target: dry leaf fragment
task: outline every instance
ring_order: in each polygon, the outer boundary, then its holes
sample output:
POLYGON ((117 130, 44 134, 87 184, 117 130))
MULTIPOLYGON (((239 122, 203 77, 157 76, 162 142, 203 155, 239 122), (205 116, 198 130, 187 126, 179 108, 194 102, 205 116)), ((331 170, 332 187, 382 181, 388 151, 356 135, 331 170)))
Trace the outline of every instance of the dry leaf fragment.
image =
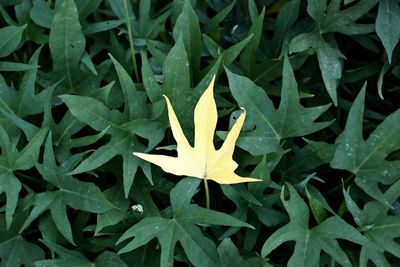
POLYGON ((214 76, 209 86, 200 98, 195 108, 194 114, 195 134, 194 148, 190 145, 183 132, 169 99, 164 95, 167 103, 168 113, 170 123, 173 135, 177 143, 177 149, 178 157, 173 157, 162 155, 153 155, 135 152, 133 154, 143 159, 159 166, 166 172, 178 175, 182 175, 194 177, 207 180, 213 180, 218 183, 223 184, 232 184, 246 182, 255 182, 261 180, 247 177, 242 177, 234 173, 238 165, 232 158, 233 153, 236 141, 243 125, 246 114, 245 109, 241 114, 233 126, 221 148, 216 150, 214 146, 213 141, 217 120, 217 111, 213 91, 215 76, 214 76))

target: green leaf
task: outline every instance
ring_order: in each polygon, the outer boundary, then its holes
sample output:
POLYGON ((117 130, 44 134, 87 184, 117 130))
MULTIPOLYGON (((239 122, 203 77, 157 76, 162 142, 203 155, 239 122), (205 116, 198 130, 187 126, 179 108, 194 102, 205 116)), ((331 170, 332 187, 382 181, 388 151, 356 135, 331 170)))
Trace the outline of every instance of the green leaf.
POLYGON ((207 73, 200 81, 195 88, 192 88, 190 81, 189 63, 182 36, 177 41, 166 57, 163 67, 164 83, 163 83, 161 92, 169 98, 173 106, 175 112, 185 133, 189 140, 191 140, 193 135, 193 127, 194 129, 193 118, 194 106, 202 93, 207 87, 211 80, 212 75, 216 74, 221 62, 219 59, 207 69, 207 73))
POLYGON ((248 44, 244 47, 243 51, 240 57, 240 63, 243 70, 246 75, 251 77, 253 70, 256 66, 256 53, 260 43, 263 32, 264 25, 265 7, 261 13, 258 17, 256 21, 252 24, 251 28, 249 29, 248 36, 252 36, 251 40, 249 40, 248 44))
POLYGON ((59 75, 59 79, 66 76, 66 85, 72 93, 74 90, 74 85, 77 81, 80 73, 79 68, 79 64, 82 56, 85 50, 85 46, 86 42, 85 37, 82 32, 77 8, 75 4, 74 0, 64 0, 54 16, 51 26, 49 38, 49 45, 53 63, 53 69, 55 73, 59 75))
POLYGON ((332 122, 314 122, 324 111, 328 109, 329 105, 320 106, 309 108, 304 108, 300 103, 297 88, 297 84, 294 76, 293 71, 287 58, 285 58, 283 70, 283 77, 281 101, 278 109, 276 110, 272 102, 267 95, 265 91, 246 78, 235 74, 227 70, 230 87, 233 96, 240 106, 246 109, 248 115, 255 123, 256 129, 251 131, 242 133, 237 141, 237 145, 254 155, 261 155, 277 151, 281 140, 291 137, 306 135, 312 133, 328 126, 332 122))
POLYGON ((248 3, 248 10, 250 17, 251 22, 254 24, 259 16, 259 14, 256 3, 255 4, 254 0, 249 0, 248 3))
POLYGON ((125 108, 123 114, 115 108, 111 110, 99 101, 91 97, 66 95, 60 97, 66 104, 74 117, 98 131, 103 131, 105 128, 110 127, 108 133, 111 137, 110 141, 99 148, 77 166, 72 172, 72 174, 82 173, 98 168, 116 156, 121 155, 123 159, 123 180, 125 195, 128 195, 136 173, 138 166, 141 166, 147 178, 151 181, 151 174, 149 164, 133 156, 132 152, 137 151, 147 151, 155 147, 163 139, 165 127, 157 121, 153 121, 145 118, 145 116, 148 112, 148 108, 146 104, 146 97, 143 92, 136 90, 134 85, 129 76, 120 64, 112 57, 119 78, 125 101, 125 108), (148 139, 149 141, 147 148, 137 139, 135 135, 148 139))
POLYGON ((305 173, 311 171, 324 164, 329 164, 333 158, 335 153, 336 145, 323 142, 314 142, 306 139, 307 144, 299 150, 297 151, 295 155, 289 158, 285 161, 281 161, 277 168, 277 170, 282 172, 282 176, 285 177, 285 180, 289 179, 292 181, 298 182, 298 179, 305 173))
POLYGON ((381 40, 384 47, 388 55, 389 64, 391 63, 393 51, 400 38, 400 10, 399 3, 395 1, 387 0, 380 0, 379 3, 378 13, 376 18, 375 29, 377 34, 381 40))
POLYGON ((330 163, 333 168, 346 170, 351 172, 356 176, 355 183, 368 194, 380 202, 390 205, 388 201, 384 196, 379 188, 379 183, 389 185, 396 181, 400 174, 400 167, 397 161, 390 161, 386 159, 388 154, 397 150, 400 148, 400 128, 397 123, 400 119, 400 109, 389 115, 369 136, 365 141, 363 137, 363 120, 364 102, 366 83, 358 95, 351 108, 348 116, 345 128, 336 140, 337 148, 334 157, 330 163))
MULTIPOLYGON (((116 0, 112 1, 107 1, 115 15, 122 21, 126 21, 126 12, 128 16, 131 23, 131 29, 132 33, 135 37, 147 39, 151 39, 155 38, 164 27, 165 22, 168 19, 172 12, 171 8, 163 8, 155 17, 152 11, 153 7, 151 2, 147 1, 139 2, 139 6, 138 8, 129 1, 123 0, 116 0), (125 1, 127 5, 127 11, 125 5, 125 1), (136 12, 134 12, 134 8, 136 12)), ((124 33, 129 34, 125 30, 124 33)))
POLYGON ((317 49, 323 45, 324 41, 318 33, 314 30, 315 31, 304 33, 302 33, 293 38, 290 42, 289 49, 289 53, 292 53, 303 52, 310 48, 312 48, 317 49))
POLYGON ((44 259, 44 253, 42 249, 38 246, 32 243, 27 242, 23 237, 18 235, 8 239, 0 241, 0 255, 1 265, 6 267, 11 266, 19 266, 34 267, 36 261, 44 259))
POLYGON ((129 207, 129 201, 124 196, 124 189, 122 185, 118 185, 118 184, 108 189, 103 192, 104 196, 108 201, 114 205, 114 208, 102 213, 97 214, 97 222, 95 231, 95 235, 99 234, 102 229, 108 226, 114 225, 121 221, 126 215, 127 211, 129 207))
POLYGON ((272 160, 268 161, 266 155, 264 155, 260 162, 257 165, 251 174, 251 177, 257 177, 262 180, 262 181, 255 183, 249 183, 248 186, 249 191, 253 194, 258 197, 265 195, 263 194, 264 190, 270 186, 272 182, 270 175, 271 169, 275 167, 275 166, 270 165, 272 164, 272 160))
POLYGON ((244 266, 245 262, 243 258, 241 258, 238 250, 235 246, 233 242, 228 238, 225 238, 218 247, 218 254, 219 254, 222 265, 222 266, 231 267, 235 267, 244 266))
POLYGON ((293 25, 298 17, 300 2, 299 0, 291 0, 286 3, 279 11, 276 21, 275 29, 274 34, 272 41, 273 47, 275 47, 274 55, 278 56, 283 45, 282 43, 286 35, 293 25))
POLYGON ((327 0, 308 0, 307 9, 308 14, 313 18, 316 24, 316 27, 320 33, 334 32, 338 32, 349 35, 363 34, 368 33, 373 31, 373 24, 360 24, 354 23, 376 5, 379 0, 367 0, 358 2, 350 7, 341 10, 341 0, 335 0, 329 1, 329 5, 327 5, 327 0))
POLYGON ((39 266, 169 266, 287 266, 327 267, 346 266, 400 266, 400 172, 399 94, 400 62, 399 57, 400 19, 399 0, 205 0, 0 0, 0 267, 39 266), (193 108, 215 75, 215 96, 218 113, 217 137, 214 141, 215 148, 219 149, 226 136, 224 129, 232 128, 244 108, 247 112, 234 155, 238 175, 260 178, 261 182, 226 186, 209 183, 214 212, 200 208, 205 202, 203 185, 180 183, 161 170, 133 156, 132 152, 156 153, 159 149, 173 158, 176 148, 168 124, 164 94, 170 98, 189 143, 193 143, 193 108), (365 95, 365 108, 356 96, 367 79, 370 83, 365 95), (125 232, 126 239, 116 244, 125 232))
POLYGON ((90 24, 87 25, 84 31, 84 32, 86 35, 93 34, 101 32, 110 30, 115 28, 119 26, 124 23, 124 20, 118 19, 116 20, 111 20, 98 22, 90 24))
POLYGON ((319 224, 323 222, 328 216, 328 214, 324 206, 317 198, 312 195, 306 187, 306 194, 309 201, 309 205, 314 216, 314 217, 319 224))
POLYGON ((102 0, 75 0, 76 2, 76 6, 78 7, 79 13, 80 18, 84 19, 88 16, 94 12, 99 9, 100 3, 101 5, 102 0))
POLYGON ((43 0, 37 0, 33 1, 33 5, 30 11, 30 17, 36 24, 45 28, 50 28, 52 23, 52 22, 55 12, 54 10, 50 8, 49 4, 47 3, 43 0))
POLYGON ((95 67, 89 54, 85 51, 81 59, 82 66, 81 67, 85 69, 87 69, 94 75, 98 75, 98 74, 95 67))
POLYGON ((21 183, 14 173, 14 171, 21 170, 26 170, 32 168, 38 159, 40 148, 47 133, 47 129, 43 129, 39 131, 21 151, 18 151, 15 142, 10 141, 8 134, 0 123, 0 145, 1 149, 0 160, 0 193, 6 193, 6 219, 7 229, 11 226, 15 210, 17 206, 18 198, 19 193, 22 187, 21 183))
POLYGON ((332 259, 343 266, 347 266, 351 267, 352 265, 348 257, 340 247, 337 239, 343 239, 360 244, 365 244, 365 238, 354 228, 339 217, 335 216, 329 218, 313 228, 309 229, 309 211, 307 206, 303 200, 298 194, 292 185, 286 184, 289 191, 290 198, 285 201, 285 192, 284 187, 281 193, 281 199, 290 217, 290 222, 273 233, 264 244, 261 253, 263 257, 267 256, 275 249, 282 244, 292 240, 296 242, 293 253, 287 264, 288 267, 296 266, 303 267, 319 266, 321 250, 325 252, 332 257, 332 259))
MULTIPOLYGON (((0 113, 5 116, 0 117, 0 119, 2 119, 6 120, 6 123, 3 122, 1 123, 9 127, 10 127, 11 125, 11 130, 8 127, 7 131, 10 131, 14 130, 16 129, 12 127, 16 126, 21 130, 22 130, 26 137, 28 141, 39 131, 38 127, 37 127, 30 123, 20 118, 10 110, 7 106, 5 107, 0 106, 0 113), (8 123, 7 119, 11 121, 12 125, 8 124, 8 123)), ((0 101, 0 105, 3 104, 0 101)))
POLYGON ((110 110, 101 102, 91 97, 81 96, 63 95, 59 97, 66 103, 69 108, 72 114, 76 117, 81 121, 86 123, 96 130, 100 131, 109 126, 113 127, 118 128, 121 123, 123 117, 121 113, 117 110, 110 110))
POLYGON ((207 21, 204 27, 204 32, 213 37, 214 39, 219 40, 220 38, 220 32, 219 25, 226 17, 229 14, 236 3, 236 0, 234 0, 225 7, 220 11, 211 19, 207 21))
POLYGON ((62 235, 57 228, 57 227, 49 212, 48 212, 39 217, 38 229, 40 232, 43 238, 44 239, 48 241, 66 243, 68 242, 62 235))
MULTIPOLYGON (((257 177, 263 181, 255 183, 248 183, 248 189, 241 185, 234 186, 228 185, 222 185, 221 188, 225 196, 231 200, 236 205, 236 210, 231 215, 244 221, 258 221, 269 227, 277 225, 286 220, 286 215, 279 211, 273 208, 273 206, 279 199, 279 195, 275 192, 268 195, 268 198, 264 193, 265 189, 269 187, 271 183, 270 172, 265 155, 250 175, 252 177, 257 177)), ((230 227, 221 237, 221 238, 230 236, 241 229, 238 227, 230 227)))
POLYGON ((335 106, 337 106, 337 95, 336 90, 339 84, 339 82, 342 76, 342 63, 341 58, 344 58, 344 56, 338 49, 327 43, 323 43, 321 47, 317 51, 318 60, 321 71, 322 77, 326 88, 329 95, 333 101, 335 106))
POLYGON ((334 103, 335 107, 337 104, 337 93, 336 91, 342 76, 342 63, 341 59, 346 57, 336 48, 337 44, 333 42, 329 43, 325 42, 323 38, 315 31, 309 33, 304 33, 299 35, 292 39, 289 48, 290 53, 295 52, 302 52, 307 49, 312 48, 316 49, 318 60, 323 80, 328 93, 334 103))
POLYGON ((6 72, 25 71, 35 69, 39 67, 37 65, 33 65, 15 62, 3 61, 1 62, 0 63, 0 71, 5 72, 6 72))
MULTIPOLYGON (((119 0, 115 1, 109 0, 107 1, 115 15, 119 18, 121 19, 125 19, 125 9, 124 4, 125 0, 119 0)), ((127 3, 128 9, 128 14, 130 18, 135 18, 135 16, 132 9, 132 4, 129 0, 127 3)))
POLYGON ((379 65, 366 65, 361 67, 347 70, 346 69, 343 73, 343 77, 341 81, 343 84, 358 81, 365 81, 368 77, 380 72, 379 71, 383 68, 379 65))
MULTIPOLYGON (((254 69, 255 74, 254 75, 254 82, 258 84, 271 84, 271 81, 278 78, 282 76, 283 65, 284 61, 283 59, 266 59, 258 65, 260 69, 254 69)), ((298 54, 290 57, 291 64, 294 70, 299 69, 304 63, 308 56, 302 54, 298 54)), ((280 89, 278 93, 273 91, 266 88, 267 92, 273 95, 280 96, 280 89)))
MULTIPOLYGON (((153 176, 153 184, 150 184, 147 180, 139 179, 135 180, 133 187, 133 191, 135 192, 132 197, 136 203, 142 206, 143 212, 141 215, 148 216, 160 216, 160 212, 158 208, 153 199, 153 195, 158 192, 163 194, 168 195, 170 191, 175 185, 175 184, 163 178, 160 173, 153 176)), ((136 212, 142 213, 137 210, 136 212)), ((131 208, 133 212, 133 208, 131 207, 131 208)))
POLYGON ((224 65, 229 65, 233 62, 235 61, 235 60, 252 39, 254 35, 250 35, 244 39, 228 48, 224 49, 221 47, 216 43, 209 37, 207 35, 203 35, 203 38, 205 45, 210 53, 213 57, 219 59, 217 58, 221 57, 224 65))
MULTIPOLYGON (((97 134, 93 135, 88 135, 83 137, 73 138, 72 136, 81 130, 85 125, 74 117, 72 115, 68 110, 56 125, 54 121, 52 110, 53 96, 55 87, 50 87, 47 91, 45 98, 44 111, 43 117, 42 127, 47 127, 51 130, 53 138, 53 142, 55 146, 55 155, 57 159, 61 162, 63 162, 72 156, 71 149, 90 145, 94 143, 103 137, 109 128, 107 127, 97 134)), ((100 92, 98 92, 99 99, 101 96, 100 92)))
POLYGON ((132 120, 125 127, 122 115, 116 110, 110 110, 100 102, 92 98, 80 96, 65 95, 61 97, 69 108, 72 114, 79 120, 87 124, 96 130, 101 131, 110 126, 108 133, 112 136, 110 141, 99 148, 83 161, 73 170, 72 174, 81 173, 96 169, 118 155, 123 156, 123 173, 125 193, 127 196, 131 186, 136 172, 139 165, 146 169, 146 163, 142 162, 132 155, 132 151, 144 150, 144 146, 139 143, 135 138, 134 133, 142 128, 146 131, 156 133, 153 137, 145 136, 153 140, 157 144, 163 135, 161 127, 156 123, 150 123, 146 120, 132 120))
POLYGON ((177 242, 179 241, 191 263, 196 266, 220 266, 221 264, 216 248, 213 242, 204 236, 196 224, 206 224, 245 227, 251 227, 250 225, 224 213, 219 212, 199 207, 197 204, 191 204, 190 201, 195 194, 200 181, 192 178, 187 178, 180 181, 175 188, 171 190, 170 196, 172 209, 172 218, 165 218, 156 216, 152 217, 147 217, 127 230, 117 242, 120 243, 133 237, 135 238, 122 248, 118 253, 126 253, 144 245, 155 237, 159 240, 161 247, 161 266, 173 266, 173 253, 177 242))
POLYGON ((5 7, 17 4, 17 3, 21 1, 19 0, 0 0, 0 4, 5 7))
MULTIPOLYGON (((11 173, 7 170, 6 172, 1 174, 0 177, 1 180, 0 193, 5 193, 6 195, 7 202, 6 203, 6 219, 8 227, 10 227, 13 219, 13 215, 15 211, 17 205, 18 197, 20 191, 22 187, 21 184, 17 178, 11 173)), ((5 167, 1 166, 3 170, 3 168, 5 167)))
POLYGON ((49 209, 52 217, 58 229, 61 233, 69 242, 74 243, 72 235, 72 231, 66 211, 67 205, 75 209, 93 212, 94 213, 103 213, 115 207, 103 197, 104 196, 97 186, 92 183, 79 181, 68 174, 70 170, 83 155, 77 154, 70 158, 68 162, 58 166, 55 159, 52 144, 52 137, 49 133, 45 148, 43 164, 36 164, 36 167, 44 179, 58 189, 54 191, 47 191, 36 195, 33 204, 33 208, 21 229, 22 232, 34 220, 44 212, 49 209))
POLYGON ((323 34, 331 32, 337 32, 349 35, 364 34, 373 31, 373 26, 366 24, 356 24, 355 22, 372 8, 376 4, 378 0, 366 0, 358 3, 344 10, 340 10, 340 0, 332 0, 327 5, 327 0, 308 0, 307 9, 308 14, 312 17, 315 22, 315 27, 311 32, 301 33, 292 39, 289 46, 289 52, 302 52, 310 48, 316 50, 323 80, 328 93, 336 106, 337 104, 337 95, 336 90, 342 74, 342 64, 339 58, 345 58, 343 54, 336 47, 335 43, 328 42, 324 39, 323 34))
MULTIPOLYGON (((173 32, 174 39, 178 42, 178 39, 182 37, 186 50, 188 57, 190 63, 191 61, 191 68, 193 71, 198 69, 200 65, 200 55, 201 35, 199 23, 197 16, 192 7, 190 1, 185 0, 182 12, 177 19, 176 23, 174 27, 173 32)), ((197 74, 193 73, 194 77, 197 74)))
POLYGON ((22 35, 27 26, 26 23, 25 25, 19 26, 7 26, 0 29, 0 57, 5 57, 12 53, 18 46, 21 41, 22 35))
MULTIPOLYGON (((387 206, 378 201, 371 201, 366 204, 362 210, 361 210, 350 196, 350 189, 343 191, 347 207, 353 216, 355 222, 359 227, 360 229, 364 229, 363 234, 367 239, 369 241, 362 247, 360 255, 360 266, 367 267, 368 261, 372 261, 377 266, 392 266, 384 253, 386 252, 400 259, 400 245, 394 240, 400 236, 400 234, 398 230, 400 225, 400 215, 391 215, 387 206)), ((393 203, 400 195, 400 181, 396 181, 384 194, 389 203, 393 203)))
POLYGON ((152 103, 154 103, 160 100, 161 100, 162 96, 161 91, 162 90, 160 85, 159 85, 154 77, 154 75, 147 57, 144 52, 144 51, 141 52, 142 66, 142 77, 146 77, 143 81, 144 87, 149 98, 152 103))
POLYGON ((142 118, 149 114, 149 107, 145 105, 146 101, 146 97, 145 93, 141 92, 136 89, 135 85, 127 72, 117 60, 111 56, 110 56, 116 71, 122 91, 124 98, 124 114, 128 116, 131 119, 135 119, 142 118))
POLYGON ((182 35, 181 35, 176 42, 174 46, 170 51, 167 56, 164 63, 163 68, 164 81, 162 91, 170 100, 178 117, 181 118, 180 121, 183 129, 193 128, 192 124, 193 112, 190 112, 190 108, 195 101, 193 98, 193 92, 191 92, 190 83, 190 79, 189 62, 182 35))
MULTIPOLYGON (((37 68, 33 68, 33 69, 26 71, 21 82, 19 91, 12 88, 8 87, 0 75, 0 81, 2 89, 2 93, 3 97, 0 100, 0 107, 9 112, 19 117, 23 118, 29 115, 37 114, 42 112, 43 110, 44 97, 48 88, 37 94, 36 92, 37 72, 38 72, 37 68)), ((32 56, 29 62, 29 65, 38 65, 39 56, 41 52, 41 47, 39 47, 32 56)), ((57 87, 57 84, 52 85, 57 87)))
MULTIPOLYGON (((236 209, 231 215, 247 222, 248 217, 255 214, 257 219, 263 224, 270 227, 278 224, 285 221, 286 217, 283 213, 272 208, 279 196, 275 194, 276 195, 271 195, 267 198, 263 195, 254 195, 243 187, 221 186, 224 195, 234 202, 236 209)), ((226 232, 224 236, 232 235, 240 229, 236 227, 231 229, 226 232)))
POLYGON ((50 260, 45 260, 37 261, 35 264, 36 267, 50 267, 54 266, 63 267, 73 266, 86 267, 128 267, 120 258, 116 253, 112 252, 106 251, 100 254, 93 262, 89 260, 77 251, 72 251, 50 241, 43 240, 42 242, 59 256, 59 258, 50 260))

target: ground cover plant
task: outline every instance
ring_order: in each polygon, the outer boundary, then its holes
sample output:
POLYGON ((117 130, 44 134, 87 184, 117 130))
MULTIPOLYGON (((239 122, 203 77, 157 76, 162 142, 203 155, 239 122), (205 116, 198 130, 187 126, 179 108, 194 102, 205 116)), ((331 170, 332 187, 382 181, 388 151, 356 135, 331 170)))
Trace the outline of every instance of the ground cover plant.
POLYGON ((305 266, 400 266, 400 112, 398 108, 400 68, 398 41, 400 37, 400 9, 398 0, 196 0, 0 0, 0 266, 305 266))

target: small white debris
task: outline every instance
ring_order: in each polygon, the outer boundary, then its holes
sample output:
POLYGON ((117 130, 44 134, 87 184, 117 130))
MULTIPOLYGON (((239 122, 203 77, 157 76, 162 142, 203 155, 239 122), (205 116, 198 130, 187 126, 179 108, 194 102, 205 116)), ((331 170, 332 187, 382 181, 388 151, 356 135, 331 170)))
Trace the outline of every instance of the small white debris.
POLYGON ((233 26, 231 30, 231 34, 233 34, 239 26, 239 24, 238 26, 237 24, 233 26))
POLYGON ((134 205, 131 207, 132 211, 136 211, 140 213, 140 215, 143 215, 144 211, 142 205, 138 204, 137 204, 135 205, 134 205))

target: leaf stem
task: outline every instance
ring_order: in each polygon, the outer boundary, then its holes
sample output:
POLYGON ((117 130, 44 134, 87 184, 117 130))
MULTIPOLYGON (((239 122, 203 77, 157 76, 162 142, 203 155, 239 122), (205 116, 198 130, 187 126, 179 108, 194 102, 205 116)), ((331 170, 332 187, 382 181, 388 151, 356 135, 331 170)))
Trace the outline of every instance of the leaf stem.
POLYGON ((209 192, 208 181, 206 177, 205 176, 203 180, 204 180, 205 191, 206 199, 206 208, 209 209, 210 209, 210 197, 209 192))
POLYGON ((134 70, 135 77, 137 82, 139 82, 139 78, 137 64, 135 55, 135 51, 133 43, 133 38, 132 33, 130 20, 129 16, 127 0, 125 0, 124 3, 124 8, 128 33, 129 40, 131 53, 134 70))
POLYGON ((345 180, 341 183, 337 185, 328 191, 327 194, 330 195, 341 189, 341 188, 349 183, 351 179, 352 179, 356 176, 354 174, 350 174, 349 176, 345 178, 345 180))

